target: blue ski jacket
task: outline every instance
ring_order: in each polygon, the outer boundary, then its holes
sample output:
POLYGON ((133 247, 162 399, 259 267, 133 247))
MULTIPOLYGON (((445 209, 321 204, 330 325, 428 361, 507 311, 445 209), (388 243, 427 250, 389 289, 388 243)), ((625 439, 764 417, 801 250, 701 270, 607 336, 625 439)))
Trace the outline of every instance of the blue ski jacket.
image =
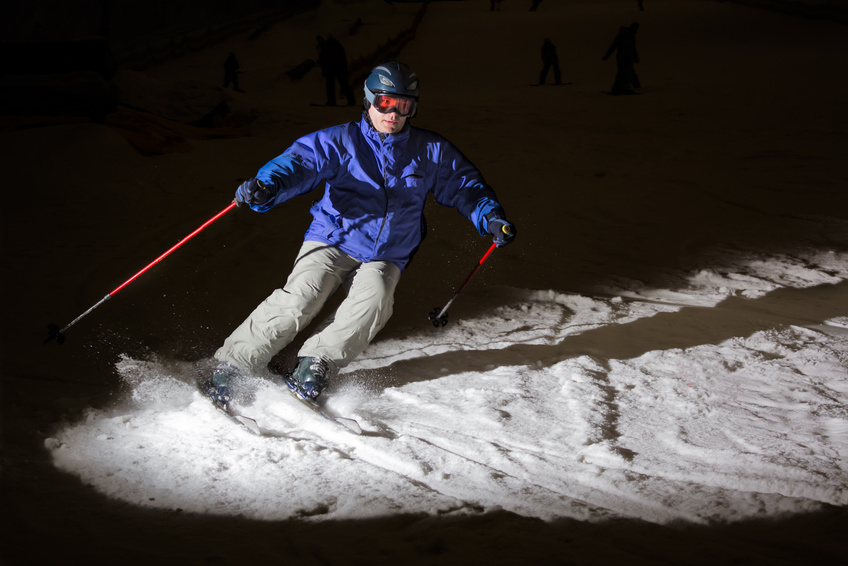
POLYGON ((306 194, 325 182, 324 196, 311 208, 313 220, 305 236, 306 240, 323 242, 335 246, 359 261, 390 261, 403 270, 420 244, 426 232, 424 209, 427 195, 432 192, 438 204, 455 208, 473 223, 482 236, 487 233, 487 215, 494 211, 498 217, 505 217, 493 190, 487 185, 478 169, 454 146, 439 134, 408 125, 398 134, 380 134, 364 118, 358 122, 351 122, 315 132, 299 139, 283 153, 263 166, 255 177, 273 187, 274 197, 264 204, 250 208, 262 213, 299 195, 306 194))

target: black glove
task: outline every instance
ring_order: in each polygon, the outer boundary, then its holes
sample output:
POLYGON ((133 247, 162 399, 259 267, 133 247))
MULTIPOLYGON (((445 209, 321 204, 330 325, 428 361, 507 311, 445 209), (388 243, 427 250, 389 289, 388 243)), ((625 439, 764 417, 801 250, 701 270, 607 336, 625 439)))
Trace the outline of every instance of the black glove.
POLYGON ((507 220, 493 215, 491 218, 487 217, 487 230, 493 237, 493 242, 496 243, 499 248, 507 245, 513 241, 517 232, 515 226, 507 220))
POLYGON ((240 185, 237 189, 235 199, 238 205, 246 204, 250 206, 262 206, 268 203, 275 196, 274 185, 267 185, 262 181, 256 178, 252 178, 240 185))

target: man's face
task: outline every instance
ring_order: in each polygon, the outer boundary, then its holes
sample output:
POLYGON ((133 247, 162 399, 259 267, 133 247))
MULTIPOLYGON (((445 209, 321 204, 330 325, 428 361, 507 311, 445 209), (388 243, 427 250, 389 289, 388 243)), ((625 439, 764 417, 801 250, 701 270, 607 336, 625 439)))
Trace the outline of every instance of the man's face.
POLYGON ((385 114, 381 113, 372 105, 368 110, 371 121, 375 129, 379 132, 387 134, 395 134, 401 131, 406 123, 408 117, 399 115, 396 111, 385 114))

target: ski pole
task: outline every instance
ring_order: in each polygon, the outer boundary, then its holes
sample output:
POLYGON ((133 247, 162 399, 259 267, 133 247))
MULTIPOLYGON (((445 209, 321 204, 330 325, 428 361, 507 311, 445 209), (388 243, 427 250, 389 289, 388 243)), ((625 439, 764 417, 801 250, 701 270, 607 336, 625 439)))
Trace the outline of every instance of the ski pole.
POLYGON ((497 247, 497 243, 492 243, 489 248, 456 291, 451 299, 441 309, 437 307, 429 314, 429 318, 435 327, 444 327, 447 323, 447 310, 482 265, 493 250, 497 247))
POLYGON ((105 296, 99 301, 62 328, 55 324, 48 324, 48 338, 44 340, 43 344, 46 344, 55 338, 58 344, 63 344, 65 340, 64 332, 132 282, 159 262, 215 221, 238 205, 237 201, 234 201, 224 209, 208 220, 161 255, 149 264, 105 296))

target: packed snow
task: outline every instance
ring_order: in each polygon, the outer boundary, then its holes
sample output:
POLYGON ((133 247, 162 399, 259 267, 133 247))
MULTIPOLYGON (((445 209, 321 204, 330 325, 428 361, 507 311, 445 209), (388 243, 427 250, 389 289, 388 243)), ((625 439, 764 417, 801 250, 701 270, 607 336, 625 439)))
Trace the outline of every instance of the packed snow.
POLYGON ((362 519, 405 513, 440 515, 479 513, 496 509, 548 520, 566 517, 593 522, 620 516, 660 523, 729 521, 813 511, 823 504, 848 505, 848 317, 837 317, 815 327, 787 324, 710 344, 647 351, 631 358, 608 358, 570 343, 591 344, 591 336, 618 326, 627 340, 630 326, 644 332, 668 332, 673 319, 687 308, 722 308, 722 303, 703 306, 721 296, 760 297, 768 289, 845 284, 831 269, 848 261, 844 254, 826 254, 820 258, 741 256, 737 272, 691 274, 689 287, 648 291, 631 288, 608 298, 514 289, 509 304, 482 318, 457 321, 440 330, 429 329, 400 340, 378 341, 337 379, 327 400, 328 409, 359 421, 365 432, 359 437, 300 406, 271 376, 255 376, 240 384, 236 410, 257 420, 263 434, 256 436, 223 418, 197 390, 194 363, 123 358, 116 368, 130 391, 131 402, 117 411, 91 410, 83 422, 75 423, 46 441, 57 465, 110 496, 142 506, 263 519, 362 519), (381 367, 424 358, 428 369, 407 374, 408 384, 379 387, 381 367), (486 367, 465 372, 441 360, 484 360, 486 367), (656 296, 655 300, 624 298, 638 294, 656 296))

